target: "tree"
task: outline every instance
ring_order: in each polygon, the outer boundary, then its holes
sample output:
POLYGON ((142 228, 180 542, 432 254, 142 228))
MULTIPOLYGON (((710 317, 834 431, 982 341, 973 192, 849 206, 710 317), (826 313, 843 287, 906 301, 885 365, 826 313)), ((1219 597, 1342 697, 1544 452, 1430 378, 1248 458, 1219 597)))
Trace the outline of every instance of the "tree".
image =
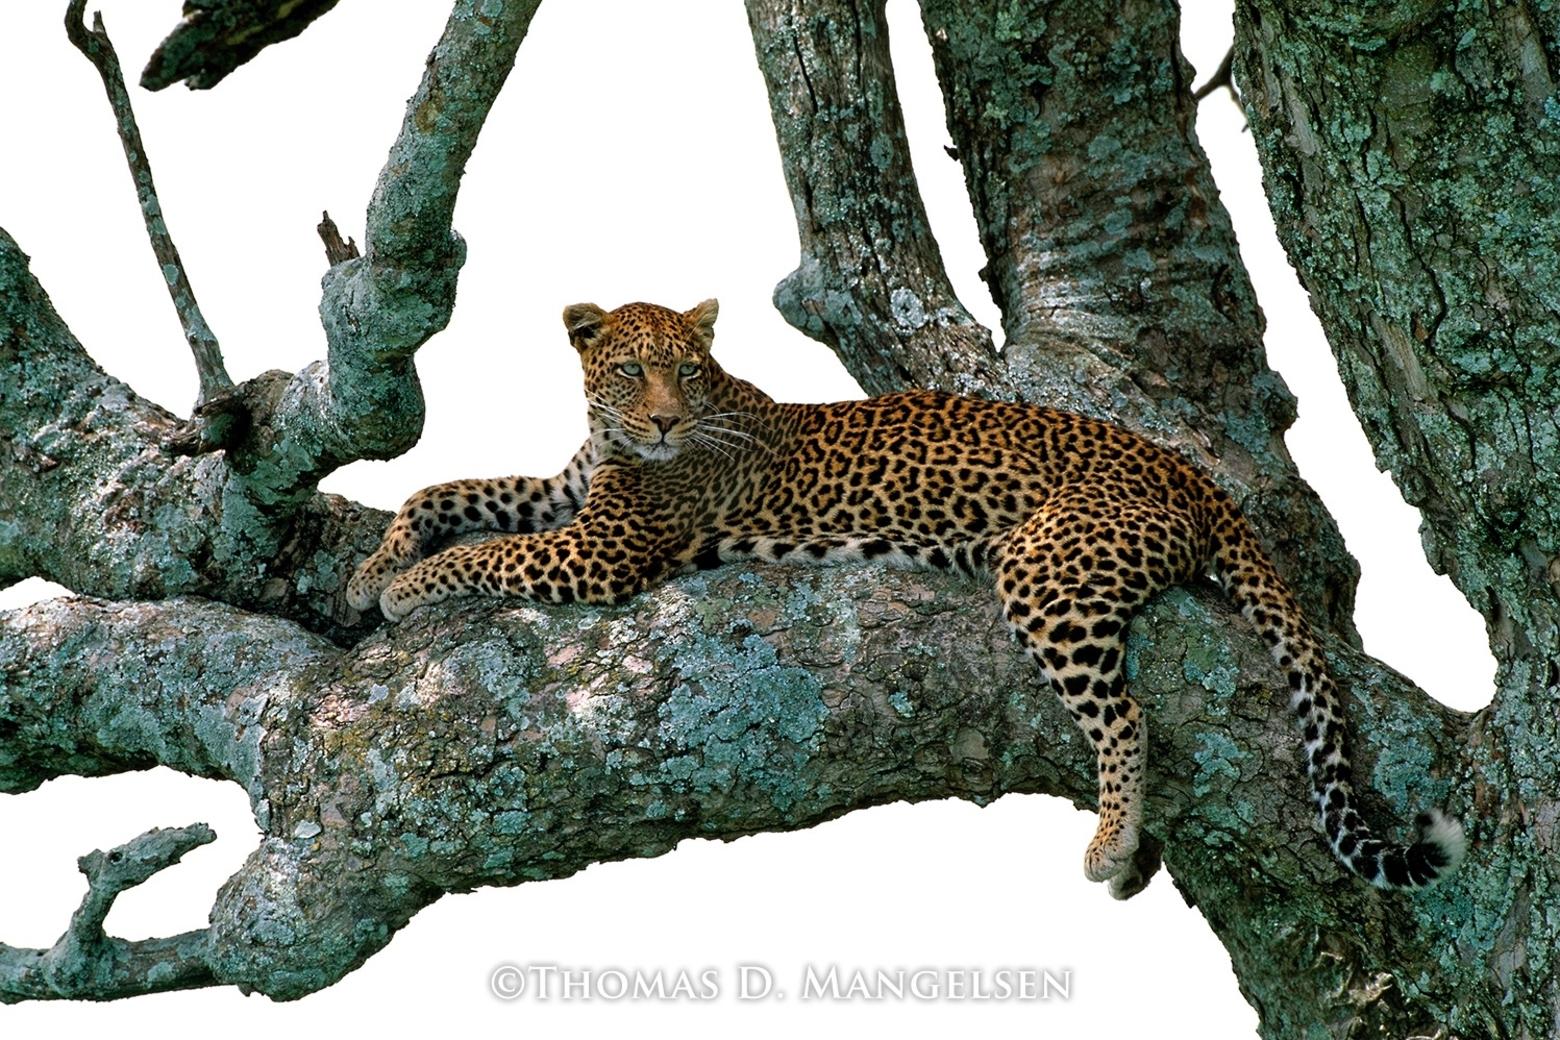
MULTIPOLYGON (((1294 405, 1257 350, 1262 322, 1190 123, 1193 102, 1169 4, 1035 8, 926 1, 923 11, 1007 337, 1000 355, 948 287, 904 151, 880 2, 752 3, 747 6, 801 232, 803 261, 775 292, 786 319, 834 348, 868 391, 920 384, 1045 401, 1115 418, 1190 452, 1238 495, 1330 644, 1381 819, 1444 802, 1470 827, 1475 850, 1456 880, 1412 901, 1344 883, 1313 833, 1294 774, 1247 766, 1296 757, 1263 648, 1208 588, 1166 595, 1135 626, 1136 688, 1156 722, 1153 820, 1169 872, 1222 938, 1268 1035, 1544 1034, 1555 1007, 1545 905, 1554 783, 1543 705, 1555 691, 1555 401, 1546 291, 1550 23, 1518 15, 1379 14, 1244 3, 1235 61, 1290 251, 1313 293, 1377 451, 1424 512, 1430 552, 1488 617, 1501 670, 1495 705, 1472 718, 1441 708, 1352 645, 1353 566, 1317 499, 1294 473, 1281 439, 1294 405), (1342 43, 1352 57, 1348 78, 1332 74, 1342 43), (1208 677, 1188 692, 1189 661, 1208 677)), ((203 373, 201 408, 190 422, 168 415, 98 369, 51 308, 16 243, 0 235, 1 408, 14 448, 0 463, 0 500, 17 506, 0 534, 0 576, 46 576, 94 599, 60 600, 0 617, 0 790, 160 763, 243 784, 254 802, 264 841, 222 892, 207 931, 127 945, 99 928, 112 896, 206 837, 197 829, 151 835, 88 865, 94 895, 51 956, 0 949, 0 991, 8 997, 117 996, 183 986, 232 983, 285 999, 331 984, 443 892, 563 875, 602 859, 659 854, 684 836, 802 827, 881 800, 1049 791, 1088 805, 1093 779, 1047 692, 991 633, 982 595, 930 577, 865 571, 717 573, 670 586, 619 612, 468 605, 389 631, 344 610, 338 591, 385 518, 315 489, 336 466, 409 448, 423 414, 411 354, 447 321, 463 247, 449 229, 462 168, 536 7, 457 4, 370 203, 362 257, 333 259, 321 303, 329 361, 231 385, 182 280, 172 282, 203 373), (563 710, 568 692, 614 688, 588 716, 563 710), (582 651, 611 645, 615 663, 582 651)))

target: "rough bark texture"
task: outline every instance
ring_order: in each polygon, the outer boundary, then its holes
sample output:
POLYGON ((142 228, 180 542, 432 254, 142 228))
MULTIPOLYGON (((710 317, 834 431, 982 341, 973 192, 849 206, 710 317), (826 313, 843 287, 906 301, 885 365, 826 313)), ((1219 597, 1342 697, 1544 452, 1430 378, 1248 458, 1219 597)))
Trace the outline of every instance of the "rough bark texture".
MULTIPOLYGON (((212 979, 291 999, 328 985, 380 948, 416 911, 445 892, 564 876, 597 861, 663 854, 685 836, 723 837, 803 827, 879 802, 958 796, 984 801, 1014 790, 1055 792, 1087 805, 1095 787, 1090 753, 1050 693, 1002 633, 988 590, 933 576, 852 569, 725 571, 680 580, 620 610, 470 603, 422 615, 341 649, 287 622, 196 599, 134 604, 55 600, 0 619, 0 663, 8 675, 0 705, 0 791, 25 791, 58 774, 98 775, 159 764, 244 784, 263 834, 262 844, 219 895, 204 943, 212 979)), ((1210 589, 1163 596, 1136 625, 1128 659, 1136 690, 1154 716, 1156 764, 1149 823, 1172 871, 1217 883, 1225 899, 1255 887, 1336 887, 1348 908, 1386 930, 1391 914, 1367 887, 1339 883, 1336 866, 1310 831, 1298 751, 1265 650, 1210 589)), ((1396 762, 1428 755, 1460 725, 1397 677, 1342 648, 1346 676, 1394 694, 1359 708, 1365 730, 1392 734, 1392 749, 1366 747, 1396 762)), ((1388 788, 1389 813, 1404 814, 1431 789, 1388 788)), ((40 994, 8 988, 6 966, 36 954, 0 951, 0 1000, 40 994)))
MULTIPOLYGON (((1237 70, 1279 231, 1327 332, 1346 385, 1379 460, 1423 514, 1422 536, 1432 565, 1448 574, 1486 619, 1499 666, 1495 701, 1479 716, 1465 755, 1480 824, 1478 853, 1461 879, 1460 913, 1437 926, 1439 955, 1429 963, 1405 962, 1365 943, 1346 944, 1340 957, 1360 979, 1378 975, 1392 983, 1329 1036, 1380 1035, 1417 1023, 1465 1036, 1551 1037, 1560 1018, 1560 973, 1552 953, 1560 934, 1548 909, 1556 884, 1560 727, 1554 710, 1560 676, 1560 314, 1554 287, 1560 283, 1560 140, 1557 136, 1560 14, 1541 5, 1361 5, 1244 0, 1237 6, 1237 70)), ((1263 1010, 1273 1036, 1300 1019, 1263 1010)))
MULTIPOLYGON (((97 775, 159 763, 246 786, 264 839, 220 894, 207 931, 128 945, 92 933, 93 908, 52 973, 28 969, 50 953, 0 948, 0 999, 115 996, 210 981, 292 999, 340 979, 441 893, 561 876, 603 859, 658 855, 681 838, 797 828, 887 800, 1041 791, 1092 803, 1091 757, 1031 667, 1005 643, 988 591, 941 577, 864 569, 719 571, 670 583, 615 611, 467 601, 376 630, 341 607, 343 577, 377 540, 385 517, 313 489, 341 461, 404 450, 422 414, 411 354, 446 321, 461 249, 448 224, 462 165, 536 4, 458 3, 370 204, 366 252, 329 272, 321 311, 331 342, 328 362, 246 383, 257 423, 233 451, 172 460, 158 446, 175 419, 100 372, 54 313, 15 242, 0 236, 0 582, 39 573, 88 595, 0 615, 0 791, 25 791, 60 773, 97 775)), ((1554 543, 1552 425, 1495 421, 1545 402, 1540 340, 1521 332, 1551 280, 1527 278, 1520 251, 1468 260, 1454 275, 1479 280, 1460 306, 1533 307, 1503 327, 1524 375, 1448 384, 1424 354, 1421 396, 1388 405, 1395 383, 1358 398, 1379 432, 1434 429, 1434 412, 1468 411, 1469 464, 1448 470, 1428 432, 1396 439, 1405 470, 1422 467, 1435 537, 1466 587, 1486 590, 1503 662, 1501 701, 1475 719, 1444 709, 1351 646, 1352 565, 1281 445, 1293 402, 1260 360, 1260 319, 1191 124, 1171 5, 925 3, 925 15, 1010 340, 994 361, 946 287, 907 172, 878 5, 837 0, 788 8, 752 0, 750 14, 809 257, 828 306, 816 314, 849 362, 889 380, 955 381, 1116 417, 1209 462, 1246 504, 1329 637, 1331 661, 1346 691, 1365 808, 1384 821, 1445 803, 1479 839, 1461 875, 1424 896, 1384 896, 1343 876, 1315 831, 1282 686, 1261 645, 1208 588, 1174 591, 1155 600, 1133 626, 1127 674, 1151 721, 1149 830, 1177 884, 1223 939, 1269 1036, 1543 1035, 1555 1005, 1546 907, 1555 836, 1552 646, 1554 543), (949 323, 872 328, 901 288, 949 323), (1519 449, 1532 464, 1525 485, 1475 464, 1519 449), (1524 493, 1516 518, 1496 529, 1490 489, 1524 493)), ((1367 82, 1318 75, 1349 20, 1289 22, 1264 10, 1261 33, 1245 30, 1243 65, 1261 59, 1342 137, 1304 170, 1306 199, 1387 164, 1362 161, 1348 105, 1371 96, 1367 82)), ((1372 290, 1330 302, 1360 358, 1399 346, 1343 304, 1395 314, 1418 271, 1384 246, 1372 290)), ((1348 268, 1355 243, 1332 238, 1274 182, 1282 221, 1312 280, 1348 268)), ((1294 150, 1258 93, 1252 117, 1276 179, 1294 150)), ((1499 223, 1493 214, 1462 211, 1443 249, 1499 223)), ((1425 342, 1453 349, 1451 307, 1425 342)), ((1393 49, 1378 46, 1350 67, 1360 77, 1393 49)), ((137 845, 155 864, 168 848, 151 835, 137 845)))
POLYGON ((883 0, 749 0, 747 7, 760 67, 765 76, 785 174, 796 213, 802 253, 799 267, 775 288, 775 305, 792 325, 833 348, 866 393, 882 393, 918 386, 991 396, 1014 396, 987 331, 974 320, 952 291, 915 181, 894 81, 883 0))
POLYGON ((424 408, 411 354, 448 321, 465 246, 449 226, 462 173, 485 117, 510 69, 539 0, 502 5, 496 18, 474 1, 457 3, 424 73, 367 211, 365 255, 334 266, 325 274, 320 311, 330 353, 296 375, 268 371, 234 390, 249 421, 225 453, 170 460, 164 448, 183 424, 102 372, 55 314, 16 243, 0 230, 0 310, 7 339, 0 348, 0 428, 8 431, 9 464, 0 467, 0 500, 16 504, 0 522, 0 585, 35 574, 88 594, 124 600, 198 594, 293 617, 316 630, 339 634, 360 620, 336 594, 357 557, 375 541, 358 506, 316 492, 318 480, 351 460, 394 456, 417 442, 424 408))

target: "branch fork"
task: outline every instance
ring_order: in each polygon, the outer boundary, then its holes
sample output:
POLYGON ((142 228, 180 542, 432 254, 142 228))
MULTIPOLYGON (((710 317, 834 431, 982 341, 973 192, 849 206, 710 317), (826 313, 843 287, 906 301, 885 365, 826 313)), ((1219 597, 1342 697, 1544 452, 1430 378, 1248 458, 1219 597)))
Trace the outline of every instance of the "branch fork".
POLYGON ((170 937, 132 942, 108 936, 102 926, 118 895, 179 862, 187 853, 216 839, 215 833, 204 822, 176 829, 154 829, 107 852, 96 850, 79 858, 78 867, 88 880, 88 891, 61 938, 48 950, 13 948, 0 944, 0 1004, 30 999, 71 999, 104 1000, 154 992, 210 985, 212 980, 205 953, 205 930, 170 937))

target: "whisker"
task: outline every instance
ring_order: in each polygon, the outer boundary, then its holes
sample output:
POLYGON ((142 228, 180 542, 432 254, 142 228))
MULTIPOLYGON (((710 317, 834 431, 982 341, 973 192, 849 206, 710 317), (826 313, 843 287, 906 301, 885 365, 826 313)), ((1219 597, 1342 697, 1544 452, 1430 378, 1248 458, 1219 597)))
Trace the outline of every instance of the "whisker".
POLYGON ((751 449, 753 445, 723 440, 708 433, 697 433, 706 443, 717 444, 736 452, 745 452, 751 449))
POLYGON ((734 460, 731 454, 723 447, 713 439, 706 435, 695 431, 691 434, 691 438, 697 443, 717 451, 729 460, 734 460))
POLYGON ((621 410, 605 402, 587 395, 587 402, 594 408, 611 418, 615 418, 620 420, 624 418, 623 414, 621 410))
POLYGON ((701 422, 695 425, 703 429, 707 429, 734 436, 747 441, 756 441, 754 435, 744 430, 725 426, 715 423, 701 422))
POLYGON ((761 449, 772 454, 774 449, 769 445, 742 432, 712 425, 699 424, 695 429, 703 436, 713 439, 718 439, 727 446, 741 450, 761 449), (731 440, 724 438, 726 434, 743 439, 737 440, 731 440))
POLYGON ((704 419, 714 419, 731 418, 747 420, 760 427, 767 428, 767 423, 761 418, 753 413, 744 411, 733 411, 713 413, 700 417, 704 419))

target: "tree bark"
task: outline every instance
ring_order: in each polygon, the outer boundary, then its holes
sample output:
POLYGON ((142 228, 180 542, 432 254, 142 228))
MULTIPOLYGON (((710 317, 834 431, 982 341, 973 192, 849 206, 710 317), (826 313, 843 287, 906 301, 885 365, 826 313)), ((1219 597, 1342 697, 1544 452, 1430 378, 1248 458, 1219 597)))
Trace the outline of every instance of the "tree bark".
MULTIPOLYGON (((329 985, 378 949, 419 909, 445 892, 564 876, 597 861, 663 854, 687 836, 722 837, 805 827, 875 803, 955 796, 984 802, 1009 791, 1046 791, 1089 805, 1095 788, 1091 755, 1046 686, 1002 634, 988 590, 929 575, 850 569, 723 571, 679 580, 619 610, 467 603, 382 630, 344 649, 287 622, 196 599, 130 604, 92 600, 48 602, 0 617, 0 658, 7 676, 0 702, 0 792, 27 791, 57 774, 102 775, 158 763, 245 786, 262 832, 262 844, 219 895, 202 946, 211 980, 290 999, 329 985)), ((1176 876, 1236 892, 1259 886, 1340 888, 1339 901, 1382 924, 1382 906, 1366 886, 1337 884, 1337 866, 1311 832, 1299 756, 1265 649, 1209 588, 1163 596, 1135 626, 1129 656, 1136 691, 1154 715, 1157 761, 1149 824, 1176 876), (1274 760, 1291 783, 1262 782, 1274 760)), ((1347 674, 1395 692, 1360 720, 1374 737, 1361 757, 1431 755, 1461 724, 1390 673, 1339 645, 1347 674)), ((6 983, 36 952, 0 950, 0 1000, 41 995, 6 983)), ((1401 788, 1387 794, 1400 814, 1426 792, 1401 788)), ((56 997, 122 996, 62 987, 56 997)))
POLYGON ((1381 958, 1363 947, 1346 954, 1362 977, 1383 972, 1397 998, 1360 1006, 1352 1035, 1376 1035, 1418 1018, 1460 1035, 1549 1037, 1560 1017, 1560 976, 1548 952, 1560 936, 1544 907, 1557 879, 1555 820, 1560 814, 1560 727, 1553 709, 1560 683, 1560 341, 1555 292, 1560 234, 1554 220, 1560 176, 1554 109, 1560 17, 1529 4, 1385 7, 1244 0, 1237 5, 1237 69, 1279 233, 1327 331, 1343 379, 1378 458, 1423 517, 1421 531, 1431 565, 1448 575, 1486 619, 1498 667, 1494 702, 1475 719, 1465 767, 1480 821, 1478 852, 1458 883, 1463 910, 1443 924, 1439 955, 1426 964, 1381 958))
POLYGON ((795 208, 802 249, 801 264, 775 288, 774 304, 793 326, 831 347, 866 392, 883 393, 918 386, 986 396, 1013 396, 988 332, 966 311, 949 284, 913 173, 891 62, 883 0, 749 0, 747 7, 759 64, 766 81, 786 179, 795 208))
MULTIPOLYGON (((334 465, 406 449, 422 417, 412 353, 446 322, 462 248, 448 225, 462 167, 536 5, 457 4, 369 207, 366 253, 330 269, 321 308, 331 356, 298 374, 272 373, 243 385, 255 425, 232 450, 173 460, 159 446, 177 420, 100 372, 53 311, 15 242, 0 232, 0 499, 17 506, 0 524, 0 582, 40 573, 87 595, 0 615, 0 791, 26 791, 61 773, 97 775, 159 763, 245 786, 263 838, 221 893, 205 932, 120 946, 93 933, 57 959, 92 971, 28 972, 44 953, 0 947, 0 999, 105 998, 181 985, 230 984, 288 999, 318 990, 359 965, 420 909, 446 892, 562 876, 599 860, 662 854, 685 836, 725 837, 802 827, 881 801, 1042 791, 1093 804, 1093 759, 1031 666, 1005 642, 989 592, 937 576, 862 569, 718 571, 674 581, 617 610, 466 601, 375 630, 340 603, 345 575, 378 540, 385 517, 314 489, 334 465)), ((1352 646, 1353 563, 1281 445, 1293 401, 1260 359, 1261 321, 1195 137, 1173 6, 925 4, 925 17, 1009 336, 999 359, 948 290, 908 172, 878 4, 867 0, 787 7, 753 0, 748 9, 802 229, 807 285, 832 300, 813 329, 871 377, 1010 394, 1118 418, 1209 463, 1253 515, 1325 636, 1347 703, 1366 809, 1385 822, 1440 803, 1471 824, 1478 842, 1462 874, 1429 894, 1385 897, 1342 876, 1316 832, 1281 678, 1248 628, 1204 585, 1159 596, 1133 625, 1126 671, 1151 721, 1149 831, 1178 887, 1209 917, 1270 1036, 1384 1034, 1539 1035, 1552 980, 1543 948, 1516 955, 1523 936, 1548 937, 1542 903, 1552 868, 1554 762, 1535 670, 1545 631, 1526 624, 1551 606, 1497 602, 1533 656, 1506 666, 1498 711, 1471 719, 1440 706, 1352 646), (884 325, 905 290, 937 321, 884 325), (1502 980, 1540 987, 1520 1010, 1504 1003, 1502 980)), ((1479 563, 1514 578, 1532 551, 1521 538, 1479 563)), ((1537 509, 1522 513, 1534 546, 1555 544, 1537 509)), ((148 835, 136 848, 167 859, 167 843, 148 835)))
POLYGON ((293 38, 334 7, 339 0, 185 0, 183 20, 153 53, 139 83, 148 90, 160 90, 182 79, 191 89, 210 89, 266 47, 293 38))

